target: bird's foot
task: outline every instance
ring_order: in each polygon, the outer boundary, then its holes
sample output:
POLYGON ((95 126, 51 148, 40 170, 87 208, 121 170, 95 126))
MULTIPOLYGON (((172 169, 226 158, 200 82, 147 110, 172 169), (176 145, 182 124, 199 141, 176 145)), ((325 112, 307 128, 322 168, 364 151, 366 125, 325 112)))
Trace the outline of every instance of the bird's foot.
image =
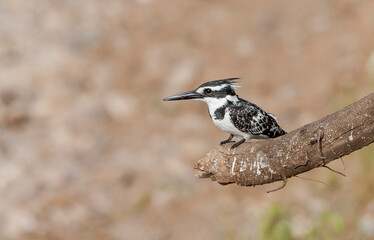
POLYGON ((226 140, 225 141, 221 141, 220 144, 221 145, 223 145, 231 142, 235 142, 236 141, 226 140))
POLYGON ((238 142, 237 142, 231 146, 231 149, 233 149, 237 147, 246 141, 245 140, 243 137, 243 139, 238 142))
POLYGON ((235 135, 231 134, 230 135, 228 139, 221 142, 220 141, 220 145, 223 145, 230 142, 234 142, 232 141, 231 141, 234 136, 235 135))

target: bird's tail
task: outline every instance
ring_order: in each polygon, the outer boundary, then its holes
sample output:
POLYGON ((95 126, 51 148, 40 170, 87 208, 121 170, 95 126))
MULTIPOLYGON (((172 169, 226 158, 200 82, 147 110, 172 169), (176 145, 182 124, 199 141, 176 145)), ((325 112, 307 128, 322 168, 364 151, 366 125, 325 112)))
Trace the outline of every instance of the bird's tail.
POLYGON ((278 126, 278 128, 274 137, 276 137, 287 134, 286 130, 285 132, 280 126, 279 127, 278 120, 273 114, 269 113, 268 114, 269 116, 274 119, 275 123, 276 122, 278 126))

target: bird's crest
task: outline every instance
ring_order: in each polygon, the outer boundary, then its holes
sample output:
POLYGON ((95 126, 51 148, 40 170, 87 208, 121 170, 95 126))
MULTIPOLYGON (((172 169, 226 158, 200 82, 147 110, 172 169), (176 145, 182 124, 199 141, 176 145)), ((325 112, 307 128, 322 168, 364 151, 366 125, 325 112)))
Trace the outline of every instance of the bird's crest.
POLYGON ((206 87, 214 87, 228 85, 232 87, 235 90, 240 87, 240 86, 237 80, 241 78, 228 78, 226 79, 216 80, 204 83, 197 88, 206 87))

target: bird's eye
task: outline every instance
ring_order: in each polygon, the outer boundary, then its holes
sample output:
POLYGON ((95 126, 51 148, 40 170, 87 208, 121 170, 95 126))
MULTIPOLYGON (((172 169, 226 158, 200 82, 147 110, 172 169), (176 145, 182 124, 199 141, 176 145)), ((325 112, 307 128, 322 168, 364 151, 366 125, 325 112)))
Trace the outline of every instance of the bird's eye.
POLYGON ((209 94, 213 91, 209 88, 205 88, 207 89, 204 89, 204 94, 209 94))

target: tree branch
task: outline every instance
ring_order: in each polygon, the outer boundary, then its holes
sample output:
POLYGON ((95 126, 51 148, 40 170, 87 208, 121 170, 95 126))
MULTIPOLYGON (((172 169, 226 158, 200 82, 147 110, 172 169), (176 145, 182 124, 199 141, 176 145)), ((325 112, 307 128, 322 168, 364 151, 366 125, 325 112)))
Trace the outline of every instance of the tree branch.
POLYGON ((306 125, 287 134, 277 138, 258 141, 250 141, 243 144, 240 147, 230 150, 231 144, 216 147, 203 158, 199 160, 195 166, 195 176, 202 178, 206 178, 210 177, 212 180, 224 185, 234 183, 243 186, 253 186, 271 183, 277 181, 283 181, 281 188, 285 186, 287 179, 291 177, 318 167, 322 167, 331 161, 338 159, 374 142, 374 92, 358 101, 334 113, 312 123, 306 125))

